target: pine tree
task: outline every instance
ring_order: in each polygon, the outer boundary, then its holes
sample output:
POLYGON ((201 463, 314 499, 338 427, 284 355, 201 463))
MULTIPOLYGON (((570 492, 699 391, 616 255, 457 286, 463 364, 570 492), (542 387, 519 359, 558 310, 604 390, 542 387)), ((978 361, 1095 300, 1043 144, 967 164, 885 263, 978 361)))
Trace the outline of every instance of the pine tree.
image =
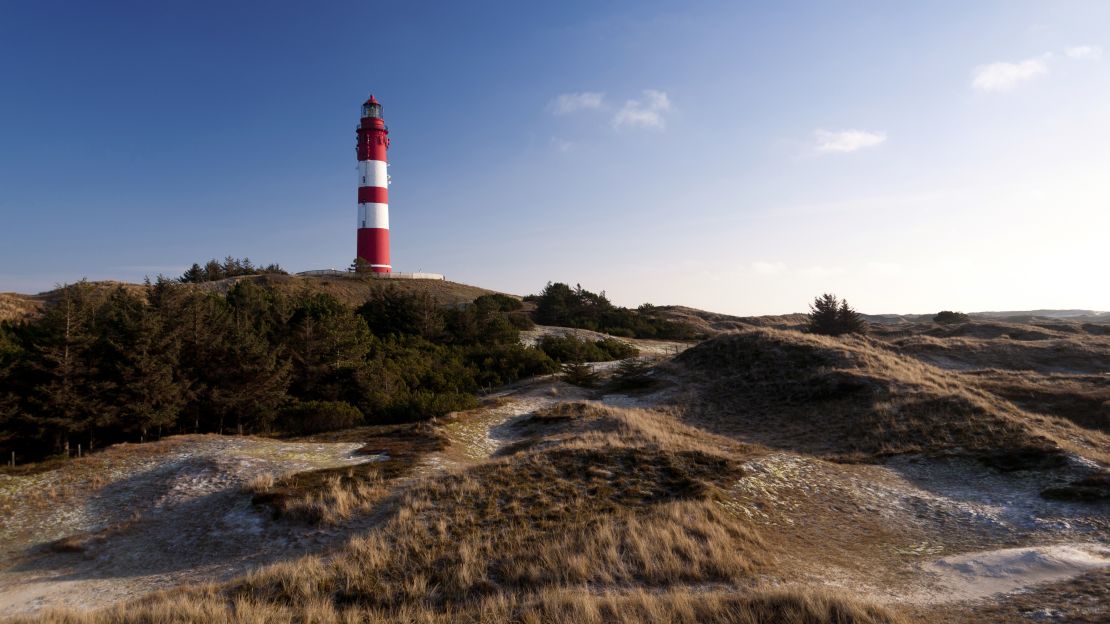
POLYGON ((652 368, 650 361, 644 358, 635 357, 631 357, 620 361, 614 374, 613 379, 613 385, 618 388, 630 389, 644 386, 650 384, 651 380, 648 375, 652 368))
POLYGON ((866 333, 866 323, 861 315, 849 306, 846 300, 841 301, 834 294, 826 293, 814 299, 810 307, 810 312, 808 316, 808 332, 836 336, 851 333, 866 333))
POLYGON ((303 295, 290 319, 285 343, 292 365, 291 391, 302 399, 338 400, 344 390, 344 380, 349 379, 353 369, 363 368, 370 349, 371 336, 364 320, 343 304, 330 295, 321 293, 303 295))
POLYGON ((200 283, 205 281, 205 271, 199 264, 193 263, 191 267, 185 271, 183 275, 179 279, 180 282, 185 283, 200 283))
POLYGON ((826 293, 814 299, 810 307, 810 312, 808 316, 808 332, 827 335, 837 335, 841 334, 838 320, 839 300, 834 294, 826 293))
POLYGON ((184 396, 186 401, 184 426, 195 432, 216 429, 212 395, 219 374, 211 364, 223 350, 226 339, 224 329, 227 325, 228 312, 218 296, 209 293, 166 290, 162 298, 155 297, 163 317, 176 319, 173 328, 180 342, 178 374, 185 385, 184 396))
POLYGON ((867 334, 867 325, 861 314, 851 308, 846 300, 842 300, 837 310, 837 321, 840 334, 867 334))
POLYGON ((219 420, 218 430, 222 433, 226 424, 234 421, 237 432, 244 429, 264 431, 268 428, 279 406, 286 400, 291 368, 288 361, 281 358, 266 339, 250 324, 227 317, 230 323, 221 330, 225 339, 209 364, 209 405, 219 420))
POLYGON ((35 325, 30 363, 40 379, 29 401, 40 415, 39 421, 46 431, 54 452, 60 452, 74 435, 87 435, 92 446, 95 421, 101 413, 100 395, 103 388, 96 376, 91 359, 95 339, 94 322, 97 307, 92 286, 84 281, 62 288, 59 302, 48 308, 41 320, 35 325))
POLYGON ((105 411, 115 416, 114 426, 123 431, 134 432, 145 438, 175 424, 184 405, 187 384, 176 376, 179 345, 175 331, 167 331, 167 321, 156 306, 139 299, 120 288, 110 294, 99 322, 103 344, 100 355, 101 367, 108 374, 113 386, 105 411))
POLYGON ((592 367, 585 363, 579 362, 573 362, 562 365, 562 380, 573 385, 584 387, 592 387, 597 385, 599 377, 597 373, 592 367))

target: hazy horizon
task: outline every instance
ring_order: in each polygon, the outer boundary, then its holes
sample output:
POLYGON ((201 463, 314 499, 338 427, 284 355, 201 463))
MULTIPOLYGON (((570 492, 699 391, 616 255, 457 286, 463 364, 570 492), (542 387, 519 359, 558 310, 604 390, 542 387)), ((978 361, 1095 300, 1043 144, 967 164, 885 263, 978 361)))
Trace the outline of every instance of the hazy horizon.
POLYGON ((834 5, 632 2, 526 5, 480 2, 463 5, 238 3, 149 4, 56 2, 11 5, 0 28, 0 66, 11 89, 0 101, 0 291, 35 293, 78 279, 140 281, 145 275, 178 275, 191 263, 232 255, 297 271, 348 266, 355 253, 355 128, 360 103, 372 92, 382 101, 391 133, 391 229, 394 270, 443 272, 449 279, 518 294, 536 293, 550 280, 606 291, 620 305, 674 304, 739 315, 799 312, 820 292, 836 292, 866 314, 916 314, 952 310, 1110 309, 1103 275, 1110 222, 1109 75, 1102 54, 1110 39, 1110 4, 1095 2, 995 2, 899 6, 864 1, 834 5))

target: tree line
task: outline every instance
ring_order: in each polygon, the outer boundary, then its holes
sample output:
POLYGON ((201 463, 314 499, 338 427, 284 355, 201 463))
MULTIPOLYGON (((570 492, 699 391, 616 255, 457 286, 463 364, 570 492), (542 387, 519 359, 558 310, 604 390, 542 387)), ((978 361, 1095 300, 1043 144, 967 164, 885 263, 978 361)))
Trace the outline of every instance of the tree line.
POLYGON ((249 258, 238 259, 228 255, 223 262, 212 258, 202 266, 198 263, 193 263, 178 280, 183 283, 199 283, 216 281, 232 277, 266 274, 276 274, 287 275, 286 271, 277 264, 271 264, 264 266, 255 266, 249 258))
POLYGON ((421 419, 475 406, 479 389, 557 370, 557 364, 541 350, 519 345, 519 330, 532 324, 516 299, 499 295, 485 296, 468 305, 445 310, 428 294, 406 293, 393 286, 381 287, 366 304, 356 309, 327 294, 306 290, 292 295, 247 281, 233 285, 224 296, 162 277, 138 292, 121 287, 106 288, 83 282, 62 289, 55 303, 36 319, 0 324, 0 451, 31 459, 62 453, 79 443, 90 449, 118 441, 149 439, 172 433, 211 432, 270 433, 277 428, 313 430, 307 419, 349 424, 398 422, 421 419))

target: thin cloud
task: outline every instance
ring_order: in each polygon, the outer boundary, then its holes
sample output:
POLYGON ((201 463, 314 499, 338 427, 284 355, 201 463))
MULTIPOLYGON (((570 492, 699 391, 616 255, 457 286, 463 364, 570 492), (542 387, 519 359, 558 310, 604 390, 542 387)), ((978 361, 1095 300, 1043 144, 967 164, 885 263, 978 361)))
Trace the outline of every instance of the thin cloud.
POLYGON ((667 92, 649 89, 643 91, 643 98, 637 100, 631 99, 626 101, 624 105, 613 117, 613 124, 614 128, 633 127, 653 128, 664 129, 666 124, 665 115, 673 109, 667 92))
POLYGON ((867 272, 873 275, 885 277, 891 277, 900 275, 903 271, 903 266, 897 263, 885 262, 869 262, 866 266, 867 272))
POLYGON ((1103 52, 1101 46, 1093 45, 1085 45, 1081 46, 1075 46, 1067 49, 1064 53, 1067 57, 1077 60, 1101 60, 1103 52))
POLYGON ((752 269, 756 274, 770 276, 779 275, 788 271, 788 266, 781 262, 776 262, 756 261, 751 264, 752 269))
POLYGON ((831 131, 820 129, 815 131, 815 148, 818 152, 827 153, 850 153, 866 148, 878 146, 886 141, 887 135, 883 132, 874 132, 852 129, 840 131, 831 131))
POLYGON ((551 145, 558 151, 564 153, 569 151, 574 148, 574 143, 570 141, 565 140, 558 137, 552 137, 551 141, 551 145))
POLYGON ((1019 62, 997 62, 978 66, 973 70, 971 86, 976 90, 988 92, 993 92, 1010 90, 1022 83, 1048 73, 1049 67, 1047 62, 1051 55, 1046 55, 1039 57, 1027 59, 1019 62))
POLYGON ((814 265, 799 270, 798 274, 804 277, 813 278, 820 278, 843 274, 845 271, 843 267, 837 266, 814 265))
POLYGON ((564 115, 583 110, 591 110, 601 108, 604 104, 604 94, 599 92, 576 92, 560 94, 549 103, 549 108, 554 115, 564 115))

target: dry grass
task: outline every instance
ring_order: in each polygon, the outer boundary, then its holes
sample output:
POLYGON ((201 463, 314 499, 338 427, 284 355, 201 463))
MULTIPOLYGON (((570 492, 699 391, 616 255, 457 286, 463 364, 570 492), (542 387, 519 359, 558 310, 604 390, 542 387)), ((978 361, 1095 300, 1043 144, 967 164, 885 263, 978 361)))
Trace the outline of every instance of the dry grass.
POLYGON ((962 333, 933 335, 917 334, 891 341, 891 345, 899 351, 929 362, 960 369, 992 369, 1074 374, 1101 374, 1110 369, 1110 336, 1081 333, 1071 334, 1018 325, 968 325, 962 333))
POLYGON ((799 313, 782 315, 770 315, 754 317, 740 317, 712 312, 683 306, 671 306, 660 306, 656 308, 664 317, 670 320, 687 324, 695 328, 701 333, 708 336, 712 336, 725 332, 738 331, 758 327, 774 327, 782 329, 801 329, 807 324, 807 315, 799 313))
POLYGON ((501 455, 509 455, 529 448, 618 446, 625 447, 654 447, 675 451, 693 451, 724 459, 752 452, 753 448, 682 423, 679 411, 669 409, 651 410, 610 407, 597 402, 579 401, 557 404, 537 412, 518 422, 515 426, 522 439, 502 450, 501 455))
POLYGON ((760 590, 758 579, 774 565, 775 553, 743 515, 720 502, 720 490, 743 476, 739 467, 715 445, 717 438, 702 436, 667 415, 583 403, 542 412, 521 427, 553 438, 553 442, 533 446, 461 471, 419 480, 391 501, 387 519, 334 554, 274 565, 226 585, 183 590, 93 614, 50 613, 39 622, 403 622, 575 622, 726 622, 812 624, 896 623, 904 621, 887 610, 815 590, 760 590))
POLYGON ((1062 449, 1102 461, 1110 460, 1110 436, 1081 428, 1064 419, 1027 413, 1011 403, 968 382, 966 377, 893 352, 881 341, 859 337, 834 338, 770 329, 761 329, 717 337, 676 357, 679 373, 699 388, 695 401, 700 406, 689 413, 695 421, 722 433, 751 436, 761 443, 847 460, 865 460, 900 453, 942 453, 971 454, 1005 469, 1054 465, 1062 462, 1062 449))
POLYGON ((1007 371, 991 369, 968 374, 969 380, 985 390, 1010 401, 1027 411, 1061 417, 1085 428, 1110 433, 1110 375, 1096 375, 1043 374, 1027 371, 1007 371))
POLYGON ((42 310, 43 302, 29 295, 25 295, 17 293, 0 293, 0 321, 13 320, 18 320, 36 315, 42 310))
POLYGON ((584 585, 630 587, 743 582, 768 565, 772 558, 760 535, 742 519, 718 503, 719 486, 741 477, 740 469, 727 458, 696 441, 685 426, 648 412, 615 410, 585 403, 542 412, 522 427, 542 429, 571 420, 575 426, 547 431, 555 440, 462 471, 419 482, 401 496, 390 518, 380 527, 351 542, 343 552, 327 561, 309 559, 270 568, 243 580, 229 591, 234 596, 284 605, 318 604, 322 601, 341 609, 355 608, 395 614, 410 608, 415 613, 457 614, 473 618, 474 605, 500 597, 510 608, 509 615, 488 621, 534 621, 520 612, 519 596, 584 585))
POLYGON ((335 442, 358 441, 365 443, 359 452, 368 456, 383 456, 383 459, 350 466, 301 472, 275 480, 272 475, 263 475, 246 485, 246 489, 252 496, 252 503, 272 508, 276 517, 322 524, 339 524, 357 513, 367 511, 387 496, 391 482, 410 473, 418 460, 425 454, 443 449, 447 443, 444 436, 429 425, 422 424, 365 427, 307 437, 303 440, 335 442))
POLYGON ((136 604, 94 613, 48 612, 31 621, 47 624, 90 624, 127 623, 161 624, 210 623, 276 624, 281 623, 345 624, 403 623, 408 624, 639 624, 647 622, 673 624, 903 624, 908 620, 880 606, 836 596, 827 592, 804 589, 768 590, 755 589, 739 593, 677 589, 660 592, 636 591, 598 593, 583 589, 558 589, 526 594, 503 594, 481 598, 460 607, 438 610, 416 607, 377 609, 319 601, 295 605, 278 604, 245 598, 229 600, 215 587, 200 591, 160 596, 136 604))
POLYGON ((766 563, 765 548, 757 534, 714 502, 712 480, 736 475, 720 459, 691 452, 670 454, 664 451, 615 447, 608 449, 558 448, 506 458, 422 483, 403 495, 394 514, 381 528, 353 541, 342 555, 324 563, 299 563, 270 569, 246 581, 237 592, 282 603, 300 604, 334 592, 336 603, 387 609, 416 603, 439 608, 508 589, 527 591, 579 583, 646 584, 734 582, 766 563))

